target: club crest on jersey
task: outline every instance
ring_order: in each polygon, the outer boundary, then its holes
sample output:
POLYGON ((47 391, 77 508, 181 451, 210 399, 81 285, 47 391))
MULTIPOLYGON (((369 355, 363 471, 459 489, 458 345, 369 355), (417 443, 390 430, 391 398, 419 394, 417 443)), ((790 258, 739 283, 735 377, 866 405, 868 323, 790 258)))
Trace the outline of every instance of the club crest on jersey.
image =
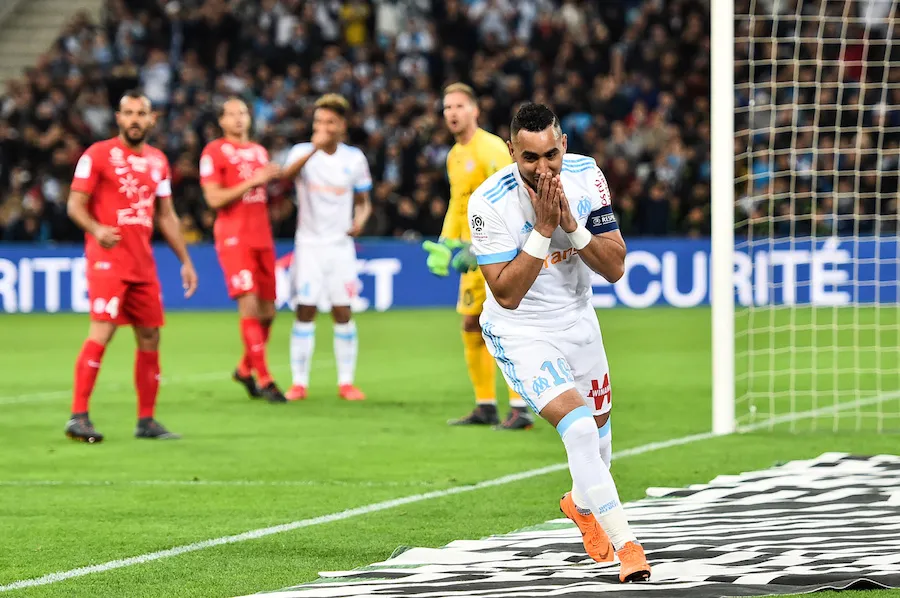
POLYGON ((539 396, 545 391, 549 389, 550 387, 549 381, 544 377, 535 377, 532 385, 532 389, 535 395, 539 396))
POLYGON ((586 196, 582 196, 577 206, 577 213, 579 219, 586 219, 591 211, 591 204, 590 199, 586 196))

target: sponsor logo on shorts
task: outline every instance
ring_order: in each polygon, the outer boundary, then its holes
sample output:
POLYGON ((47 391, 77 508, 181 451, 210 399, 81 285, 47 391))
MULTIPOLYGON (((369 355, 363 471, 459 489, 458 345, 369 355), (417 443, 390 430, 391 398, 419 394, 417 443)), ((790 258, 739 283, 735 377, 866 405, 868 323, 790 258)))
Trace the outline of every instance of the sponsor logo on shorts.
POLYGON ((594 400, 595 410, 601 410, 606 403, 611 403, 611 392, 608 374, 605 374, 602 384, 597 380, 591 380, 591 385, 592 387, 588 393, 588 397, 594 400))

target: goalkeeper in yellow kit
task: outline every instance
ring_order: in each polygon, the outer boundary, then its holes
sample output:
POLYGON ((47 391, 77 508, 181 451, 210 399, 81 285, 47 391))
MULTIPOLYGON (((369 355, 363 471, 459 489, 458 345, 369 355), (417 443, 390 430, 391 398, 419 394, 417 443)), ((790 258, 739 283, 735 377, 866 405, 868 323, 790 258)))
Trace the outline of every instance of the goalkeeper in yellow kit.
POLYGON ((475 94, 471 87, 461 83, 455 83, 444 89, 443 114, 448 127, 456 140, 447 157, 447 169, 451 195, 439 242, 426 241, 422 246, 428 253, 427 265, 432 273, 439 276, 447 276, 451 267, 461 273, 457 311, 463 316, 462 331, 465 358, 476 399, 475 409, 465 417, 450 421, 450 425, 498 425, 497 429, 509 430, 530 429, 533 425, 533 420, 525 402, 515 391, 509 389, 510 412, 501 425, 499 421, 495 391, 496 365, 484 342, 479 321, 485 299, 485 281, 470 250, 470 231, 467 220, 467 206, 470 195, 491 175, 512 162, 507 145, 502 139, 477 127, 478 109, 475 94))

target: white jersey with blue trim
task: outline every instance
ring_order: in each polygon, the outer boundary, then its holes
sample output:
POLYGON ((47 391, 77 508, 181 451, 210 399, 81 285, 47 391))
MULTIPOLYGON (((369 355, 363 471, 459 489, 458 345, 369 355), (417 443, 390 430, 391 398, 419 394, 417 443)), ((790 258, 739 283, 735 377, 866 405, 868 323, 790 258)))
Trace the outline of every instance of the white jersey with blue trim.
MULTIPOLYGON (((578 256, 567 235, 560 227, 552 234, 549 253, 537 278, 515 310, 504 309, 495 300, 488 285, 482 321, 504 321, 563 329, 577 322, 582 310, 591 306, 591 271, 578 256)), ((468 215, 473 251, 480 265, 507 262, 516 257, 534 227, 535 212, 516 163, 500 170, 485 181, 471 196, 468 205, 468 215)), ((609 189, 604 176, 593 158, 574 154, 565 154, 560 175, 564 191, 574 217, 594 235, 618 229, 612 210, 609 189)))
MULTIPOLYGON (((351 226, 355 193, 372 190, 372 181, 366 156, 360 149, 340 143, 333 155, 319 150, 309 159, 295 180, 297 196, 298 218, 296 240, 323 242, 346 239, 351 226)), ((294 146, 287 155, 284 166, 288 166, 297 160, 313 151, 312 143, 301 143, 294 146)))

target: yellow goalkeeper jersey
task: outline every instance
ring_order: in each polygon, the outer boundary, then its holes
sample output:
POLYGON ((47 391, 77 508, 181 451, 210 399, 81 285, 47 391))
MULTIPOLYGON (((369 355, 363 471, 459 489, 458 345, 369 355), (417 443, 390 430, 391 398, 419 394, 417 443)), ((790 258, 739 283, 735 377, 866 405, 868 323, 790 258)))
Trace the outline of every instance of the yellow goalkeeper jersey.
POLYGON ((490 176, 512 162, 507 145, 501 138, 478 127, 472 139, 465 145, 457 143, 451 149, 447 157, 447 170, 450 187, 450 200, 442 229, 441 238, 470 241, 470 232, 467 220, 467 206, 470 195, 490 176))

